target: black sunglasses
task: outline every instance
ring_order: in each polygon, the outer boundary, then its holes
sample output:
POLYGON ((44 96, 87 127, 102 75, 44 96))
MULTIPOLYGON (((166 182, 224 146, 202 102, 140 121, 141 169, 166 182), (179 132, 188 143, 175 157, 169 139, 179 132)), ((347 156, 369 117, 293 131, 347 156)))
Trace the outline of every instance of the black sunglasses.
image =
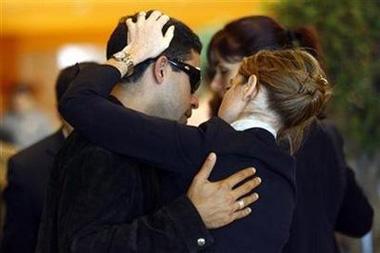
POLYGON ((173 59, 169 59, 168 57, 168 62, 173 66, 178 69, 184 72, 189 76, 191 88, 191 93, 195 93, 198 88, 199 88, 201 79, 201 73, 200 68, 192 66, 192 65, 182 62, 173 59))
MULTIPOLYGON (((186 73, 189 77, 191 88, 191 94, 195 93, 198 88, 199 88, 201 79, 201 72, 200 68, 192 66, 192 65, 173 59, 168 58, 168 62, 174 67, 186 73)), ((157 57, 148 59, 137 65, 139 65, 145 63, 149 63, 153 62, 157 60, 159 56, 157 57)))

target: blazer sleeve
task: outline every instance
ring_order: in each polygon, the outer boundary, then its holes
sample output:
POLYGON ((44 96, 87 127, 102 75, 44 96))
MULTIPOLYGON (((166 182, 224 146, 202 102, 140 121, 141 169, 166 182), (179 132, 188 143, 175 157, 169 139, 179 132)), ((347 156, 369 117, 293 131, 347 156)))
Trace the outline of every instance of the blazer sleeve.
POLYGON ((119 81, 120 73, 113 67, 104 65, 92 66, 80 70, 78 75, 59 103, 59 109, 64 118, 80 133, 93 142, 117 153, 134 157, 158 167, 176 172, 193 174, 199 167, 206 155, 205 132, 200 128, 185 126, 172 121, 149 116, 116 104, 108 100, 107 98, 113 87, 119 81))
POLYGON ((35 215, 30 208, 33 204, 27 190, 23 187, 22 176, 18 172, 22 169, 21 165, 11 158, 8 162, 8 177, 7 175, 8 184, 4 192, 4 197, 6 205, 6 211, 4 231, 2 244, 1 246, 2 252, 34 252, 37 239, 39 217, 35 217, 35 215))
POLYGON ((336 231, 340 232, 349 236, 356 237, 362 237, 371 230, 373 222, 374 211, 363 191, 356 181, 354 171, 347 164, 343 148, 344 142, 342 137, 333 124, 326 124, 326 128, 334 144, 340 166, 344 169, 343 174, 344 175, 346 184, 343 198, 337 218, 335 226, 336 231))
POLYGON ((133 211, 135 202, 133 200, 134 194, 131 185, 136 183, 135 177, 129 177, 122 180, 116 179, 114 174, 108 172, 112 171, 114 165, 112 156, 107 152, 98 149, 86 154, 88 162, 80 169, 82 176, 82 187, 76 201, 65 201, 61 203, 59 213, 63 214, 58 222, 63 230, 64 238, 68 239, 71 252, 85 253, 110 252, 196 252, 213 243, 211 235, 205 226, 195 207, 187 197, 183 196, 156 211, 146 215, 134 218, 133 211), (200 246, 197 243, 198 238, 204 238, 207 244, 200 246), (119 218, 129 212, 130 212, 125 218, 119 218), (124 190, 127 194, 120 195, 124 190))
POLYGON ((213 244, 214 240, 205 227, 191 202, 184 195, 168 205, 165 206, 152 214, 136 218, 131 223, 117 224, 92 224, 82 230, 73 237, 71 241, 71 252, 75 253, 118 252, 196 252, 201 251, 213 244), (207 242, 203 245, 198 245, 198 241, 201 237, 207 242))
POLYGON ((343 200, 340 208, 335 227, 336 231, 340 232, 349 236, 356 237, 362 237, 371 230, 373 222, 374 211, 359 185, 357 183, 355 179, 354 173, 350 167, 346 167, 346 187, 343 200))

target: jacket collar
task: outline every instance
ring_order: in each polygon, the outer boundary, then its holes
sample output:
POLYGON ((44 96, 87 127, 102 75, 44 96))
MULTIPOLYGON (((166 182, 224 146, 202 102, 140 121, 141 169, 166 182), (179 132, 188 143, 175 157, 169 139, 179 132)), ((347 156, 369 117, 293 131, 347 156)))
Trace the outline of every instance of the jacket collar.
POLYGON ((252 128, 260 128, 264 129, 269 132, 276 138, 277 134, 277 132, 274 127, 270 124, 256 119, 252 117, 248 117, 246 118, 240 119, 232 123, 231 124, 231 125, 234 129, 238 131, 243 131, 252 128))

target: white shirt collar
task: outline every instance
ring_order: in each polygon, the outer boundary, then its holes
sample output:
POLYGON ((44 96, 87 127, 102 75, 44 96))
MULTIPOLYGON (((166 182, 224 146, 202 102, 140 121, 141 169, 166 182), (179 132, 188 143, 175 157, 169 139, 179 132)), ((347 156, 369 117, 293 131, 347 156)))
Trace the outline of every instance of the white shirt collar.
POLYGON ((231 123, 231 125, 235 130, 239 131, 243 131, 247 129, 254 128, 261 128, 266 130, 270 132, 274 137, 276 140, 277 132, 273 126, 272 126, 268 123, 254 119, 255 118, 243 118, 231 123))

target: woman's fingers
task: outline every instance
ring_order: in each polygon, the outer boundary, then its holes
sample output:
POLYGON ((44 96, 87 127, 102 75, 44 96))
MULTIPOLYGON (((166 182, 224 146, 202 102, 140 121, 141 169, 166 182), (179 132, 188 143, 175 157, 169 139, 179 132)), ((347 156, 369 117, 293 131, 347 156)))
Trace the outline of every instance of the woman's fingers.
POLYGON ((140 12, 139 12, 137 16, 137 20, 136 24, 138 25, 142 25, 146 19, 146 12, 142 11, 140 12))
POLYGON ((150 15, 147 20, 150 21, 157 21, 157 19, 163 14, 159 11, 155 10, 156 11, 153 11, 150 15))
POLYGON ((159 17, 157 21, 159 24, 163 25, 167 23, 170 19, 170 17, 166 15, 163 15, 159 17))
POLYGON ((131 18, 129 18, 126 20, 126 24, 128 29, 127 36, 127 41, 129 45, 131 43, 131 39, 133 35, 135 32, 135 22, 134 24, 131 18))
POLYGON ((164 40, 166 45, 169 46, 169 45, 172 40, 174 36, 175 26, 173 25, 169 27, 166 32, 164 36, 164 40))

